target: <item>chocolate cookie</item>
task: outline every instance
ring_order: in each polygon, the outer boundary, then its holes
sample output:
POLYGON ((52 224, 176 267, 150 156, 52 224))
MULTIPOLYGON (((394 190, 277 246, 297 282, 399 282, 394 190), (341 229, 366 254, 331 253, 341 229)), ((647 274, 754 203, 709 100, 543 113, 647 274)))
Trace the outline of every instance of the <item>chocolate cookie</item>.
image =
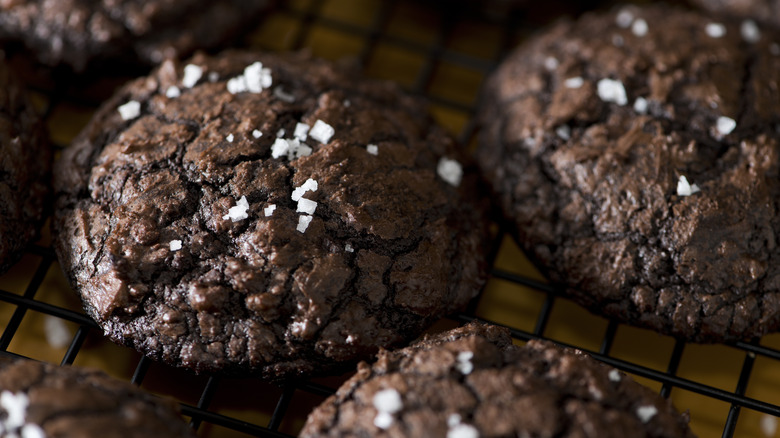
POLYGON ((282 55, 232 52, 213 58, 198 55, 181 68, 168 61, 150 76, 128 84, 103 106, 58 162, 55 177, 59 191, 54 224, 57 234, 56 248, 65 271, 85 302, 86 309, 112 339, 137 348, 153 358, 196 370, 262 374, 267 377, 322 373, 339 363, 374 354, 378 348, 411 340, 437 318, 461 308, 479 292, 485 281, 486 209, 477 199, 478 179, 476 169, 443 130, 432 123, 423 106, 390 83, 364 81, 328 63, 299 54, 282 55))
POLYGON ((627 7, 612 13, 584 15, 579 21, 562 23, 537 36, 511 54, 490 79, 481 101, 480 118, 483 127, 478 161, 494 187, 509 221, 516 224, 518 239, 553 281, 564 286, 568 295, 595 312, 681 338, 704 342, 749 338, 776 330, 780 325, 780 251, 776 236, 780 231, 778 161, 780 110, 780 59, 769 50, 777 35, 763 28, 759 39, 746 41, 740 33, 740 22, 718 21, 696 13, 654 6, 645 8, 627 7))
POLYGON ((0 430, 4 436, 19 436, 27 438, 71 436, 86 437, 195 437, 194 433, 183 421, 174 402, 148 394, 128 383, 117 380, 100 371, 71 367, 63 367, 22 359, 12 359, 6 356, 0 356, 0 430))
POLYGON ((479 437, 533 436, 546 437, 692 437, 687 416, 678 414, 669 402, 618 371, 599 363, 580 351, 559 348, 548 342, 532 341, 523 347, 514 346, 507 330, 489 325, 471 324, 454 330, 429 337, 409 347, 393 352, 382 350, 373 366, 361 362, 356 374, 333 395, 311 413, 301 433, 301 437, 383 436, 468 438, 479 437))
POLYGON ((27 96, 4 62, 0 51, 0 273, 4 272, 19 259, 25 246, 37 238, 39 229, 46 215, 46 202, 50 191, 51 151, 46 137, 45 130, 37 112, 32 106, 27 96))
POLYGON ((234 36, 249 25, 255 24, 260 12, 268 7, 270 0, 225 0, 221 1, 199 0, 157 0, 140 2, 132 0, 117 0, 109 2, 94 0, 7 0, 0 3, 0 39, 23 42, 28 48, 33 50, 42 62, 53 65, 64 63, 71 65, 75 70, 84 70, 91 60, 112 61, 119 59, 131 62, 138 60, 148 63, 158 63, 166 57, 188 56, 196 49, 215 47, 234 36))
MULTIPOLYGON (((689 0, 692 4, 715 13, 747 19, 752 19, 764 22, 769 25, 780 26, 780 0, 763 0, 759 1, 753 0, 689 0)), ((742 23, 740 30, 749 38, 755 33, 756 25, 748 20, 742 23)))

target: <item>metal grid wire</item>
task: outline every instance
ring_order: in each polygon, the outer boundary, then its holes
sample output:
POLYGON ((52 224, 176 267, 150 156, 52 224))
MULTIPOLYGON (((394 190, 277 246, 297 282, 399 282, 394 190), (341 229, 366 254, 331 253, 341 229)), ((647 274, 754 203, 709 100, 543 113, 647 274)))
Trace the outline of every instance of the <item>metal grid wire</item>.
MULTIPOLYGON (((410 92, 426 96, 435 108, 461 115, 465 121, 459 136, 463 144, 474 144, 475 128, 472 118, 475 103, 448 97, 434 91, 440 66, 446 64, 476 72, 481 82, 505 53, 527 34, 539 28, 550 19, 522 10, 509 12, 504 9, 486 13, 467 0, 443 2, 414 8, 427 8, 439 18, 432 38, 422 42, 390 31, 391 17, 406 3, 377 0, 373 15, 364 25, 325 13, 336 1, 304 0, 282 4, 273 14, 282 21, 294 23, 295 30, 278 44, 258 44, 248 37, 246 46, 275 50, 309 48, 314 29, 324 29, 349 36, 363 44, 354 56, 367 71, 380 45, 410 53, 423 60, 416 74, 405 86, 410 92), (492 56, 482 57, 452 47, 451 41, 464 19, 497 30, 500 37, 492 56)), ((450 317, 450 325, 461 324, 477 319, 507 326, 517 340, 544 339, 587 350, 597 359, 637 377, 640 382, 649 383, 666 398, 685 391, 724 404, 726 413, 712 428, 701 426, 699 433, 729 437, 754 433, 761 428, 752 424, 744 426, 738 422, 741 410, 748 409, 764 415, 770 425, 764 428, 764 437, 771 433, 771 418, 780 416, 777 398, 751 396, 748 387, 776 389, 774 379, 763 380, 764 371, 757 378, 754 371, 757 361, 767 362, 762 369, 779 368, 780 351, 762 340, 721 346, 739 365, 736 375, 727 376, 728 384, 714 383, 705 369, 683 375, 678 372, 687 350, 706 348, 671 339, 664 340, 672 346, 667 360, 650 365, 629 355, 613 353, 619 332, 628 328, 608 320, 595 344, 568 342, 550 334, 556 309, 569 301, 559 298, 560 293, 533 275, 527 275, 512 266, 510 255, 510 268, 493 264, 491 284, 509 284, 525 299, 540 302, 530 323, 485 317, 482 308, 484 296, 466 312, 450 317)), ((139 355, 134 355, 134 368, 127 378, 133 383, 179 399, 182 412, 202 436, 247 435, 283 438, 296 433, 310 409, 333 392, 344 377, 303 382, 289 382, 280 387, 245 380, 237 381, 206 376, 191 376, 186 371, 170 370, 139 355), (154 368, 162 368, 165 376, 174 375, 186 391, 159 390, 148 376, 154 368), (248 385, 254 390, 250 402, 239 402, 228 409, 215 408, 237 392, 232 388, 248 385)), ((0 307, 15 306, 0 336, 1 354, 33 356, 13 353, 14 338, 23 335, 25 315, 36 312, 66 321, 77 327, 60 362, 63 366, 73 364, 87 345, 102 341, 99 327, 82 312, 42 299, 39 292, 57 265, 53 249, 44 241, 30 246, 22 263, 33 266, 31 276, 23 291, 9 291, 0 278, 0 307)), ((100 101, 68 91, 59 85, 72 79, 67 77, 52 89, 40 91, 46 96, 45 117, 51 122, 63 101, 92 111, 100 101)), ((545 10, 559 7, 573 16, 596 7, 604 7, 606 2, 552 3, 545 10)), ((492 261, 508 244, 503 231, 499 229, 492 261)), ((674 399, 680 410, 690 409, 695 421, 698 414, 694 405, 685 405, 674 399)))

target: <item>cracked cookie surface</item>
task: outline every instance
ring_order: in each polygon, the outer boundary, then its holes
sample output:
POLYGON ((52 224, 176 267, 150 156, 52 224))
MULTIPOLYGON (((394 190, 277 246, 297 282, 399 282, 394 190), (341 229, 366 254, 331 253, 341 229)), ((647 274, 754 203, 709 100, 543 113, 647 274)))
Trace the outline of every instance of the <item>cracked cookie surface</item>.
POLYGON ((51 164, 52 156, 43 125, 36 111, 18 82, 14 78, 0 55, 0 273, 4 272, 20 258, 24 247, 36 238, 47 212, 47 202, 50 191, 51 164))
POLYGON ((85 437, 195 437, 192 429, 187 426, 179 414, 176 403, 144 392, 135 386, 111 377, 101 371, 69 366, 64 367, 23 359, 14 359, 4 356, 0 360, 0 424, 5 436, 40 437, 80 436, 85 437))
POLYGON ((376 353, 377 348, 411 340, 436 319, 465 306, 480 290, 486 278, 486 208, 478 199, 479 181, 475 167, 442 129, 433 124, 420 101, 406 96, 392 83, 363 81, 327 62, 298 54, 282 55, 232 52, 216 57, 197 56, 181 67, 168 62, 150 76, 128 84, 103 106, 59 161, 55 171, 59 191, 55 221, 57 250, 64 269, 91 314, 113 340, 133 346, 153 358, 198 371, 260 374, 268 378, 324 373, 334 366, 376 353))
POLYGON ((687 417, 677 413, 669 401, 616 370, 599 363, 580 351, 559 348, 548 342, 532 341, 523 347, 514 346, 508 330, 494 326, 473 323, 466 326, 428 337, 409 347, 395 351, 382 350, 375 365, 360 363, 357 374, 341 386, 339 390, 311 413, 300 435, 307 438, 331 436, 478 437, 535 436, 556 437, 692 437, 687 417))
POLYGON ((780 324, 780 252, 778 248, 778 147, 780 116, 780 58, 770 51, 776 35, 763 27, 758 39, 747 39, 740 33, 740 23, 713 19, 700 14, 657 6, 644 8, 628 7, 606 14, 588 14, 576 22, 562 22, 515 51, 491 78, 481 104, 482 134, 478 161, 498 194, 507 219, 516 224, 518 240, 552 280, 564 287, 568 295, 595 312, 688 340, 708 342, 749 338, 776 330, 780 324))
POLYGON ((215 48, 258 19, 258 15, 269 6, 271 0, 236 0, 220 1, 198 0, 155 0, 151 1, 121 0, 106 1, 96 0, 7 0, 0 3, 0 39, 23 42, 45 64, 56 65, 64 62, 78 71, 84 70, 94 59, 103 61, 121 59, 131 62, 138 60, 151 64, 157 64, 167 57, 189 56, 195 49, 215 48))

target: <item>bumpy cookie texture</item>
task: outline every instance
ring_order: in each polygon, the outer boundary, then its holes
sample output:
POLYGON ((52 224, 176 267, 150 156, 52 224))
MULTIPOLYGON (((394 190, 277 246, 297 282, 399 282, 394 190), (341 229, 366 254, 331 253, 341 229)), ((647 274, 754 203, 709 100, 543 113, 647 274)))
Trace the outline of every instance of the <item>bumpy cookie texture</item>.
POLYGON ((763 28, 758 39, 745 40, 737 23, 716 21, 698 14, 657 6, 644 9, 628 7, 606 14, 585 16, 575 23, 561 23, 516 50, 490 79, 481 104, 482 139, 477 159, 499 196, 506 216, 516 224, 519 240, 554 282, 564 285, 568 294, 593 311, 689 340, 708 342, 748 338, 776 330, 780 324, 780 257, 778 246, 778 146, 780 114, 780 59, 769 50, 777 35, 763 28))
POLYGON ((32 106, 26 95, 5 64, 0 54, 0 273, 4 272, 19 259, 25 246, 36 238, 40 227, 46 215, 46 202, 50 191, 51 151, 47 141, 45 131, 38 114, 32 106))
POLYGON ((174 402, 151 395, 128 383, 117 380, 100 371, 73 367, 60 367, 45 363, 2 356, 0 360, 0 423, 4 436, 39 437, 149 437, 195 437, 193 431, 183 421, 174 402))
MULTIPOLYGON (((734 17, 739 17, 747 19, 751 19, 764 22, 769 25, 780 26, 780 0, 689 0, 692 4, 712 12, 734 17)), ((749 24, 744 24, 744 26, 752 26, 749 24)))
POLYGON ((257 23, 260 13, 269 6, 271 0, 232 0, 220 1, 198 0, 157 0, 140 2, 133 0, 101 1, 97 0, 0 0, 0 39, 20 41, 33 50, 42 62, 53 65, 67 63, 77 70, 84 70, 92 60, 122 60, 132 62, 139 60, 148 63, 158 63, 166 57, 188 56, 196 49, 215 47, 235 36, 246 27, 257 23))
POLYGON ((561 349, 547 342, 532 341, 523 347, 514 346, 507 330, 489 325, 472 324, 429 337, 409 347, 395 351, 381 350, 375 365, 360 364, 356 375, 311 413, 301 433, 301 437, 391 436, 406 437, 496 437, 519 436, 562 437, 692 437, 687 417, 676 412, 671 403, 616 370, 599 363, 578 350, 561 349))
POLYGON ((442 129, 433 125, 422 104, 388 83, 362 81, 327 62, 298 54, 276 55, 231 52, 215 58, 198 56, 182 67, 167 62, 151 76, 128 84, 103 106, 59 161, 55 176, 59 190, 55 223, 58 234, 57 248, 63 267, 89 310, 109 336, 166 362, 200 371, 251 372, 273 377, 325 372, 335 364, 376 353, 377 348, 411 340, 435 319, 462 307, 479 292, 485 281, 486 208, 477 202, 478 172, 442 129))

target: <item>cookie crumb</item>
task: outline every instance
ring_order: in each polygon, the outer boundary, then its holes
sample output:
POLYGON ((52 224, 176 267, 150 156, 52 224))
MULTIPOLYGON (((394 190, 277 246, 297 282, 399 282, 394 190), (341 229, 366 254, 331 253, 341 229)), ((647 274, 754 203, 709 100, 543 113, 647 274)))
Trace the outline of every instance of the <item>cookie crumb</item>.
POLYGON ((458 161, 444 157, 442 157, 437 166, 437 172, 440 178, 449 184, 455 187, 459 186, 462 180, 463 172, 462 166, 458 161))
POLYGON ((117 108, 119 112, 122 119, 126 121, 134 119, 140 116, 141 112, 141 105, 139 101, 131 100, 117 108))
POLYGON ((304 215, 299 216, 299 220, 296 228, 298 232, 304 233, 313 219, 313 216, 304 214, 304 215))
POLYGON ((176 86, 169 86, 165 93, 165 96, 169 98, 176 98, 180 97, 181 93, 181 90, 176 86))
POLYGON ((621 106, 627 104, 627 97, 625 89, 621 81, 605 78, 598 81, 597 90, 598 95, 604 102, 614 102, 621 106))
POLYGON ((252 136, 256 139, 258 139, 262 137, 262 132, 256 129, 255 128, 252 132, 252 136))
POLYGON ((743 40, 749 43, 757 43, 761 38, 761 33, 759 28, 756 22, 752 20, 748 19, 742 22, 741 25, 740 30, 743 40))
POLYGON ((271 217, 276 208, 276 204, 269 204, 268 206, 264 208, 264 213, 265 217, 271 217))
POLYGON ((334 128, 330 125, 326 123, 321 120, 317 120, 312 128, 310 130, 308 135, 323 144, 327 144, 334 134, 335 132, 334 128))
POLYGON ((374 155, 378 155, 378 146, 374 144, 370 144, 366 146, 366 150, 369 154, 374 155))
POLYGON ((726 28, 723 24, 714 22, 712 23, 708 23, 705 27, 705 33, 712 38, 720 38, 726 35, 726 28))
POLYGON ((182 79, 182 85, 186 88, 192 88, 200 79, 202 77, 203 71, 202 67, 193 64, 189 64, 185 66, 183 71, 184 75, 182 79))
POLYGON ((640 18, 633 22, 632 27, 631 25, 631 30, 634 35, 638 37, 643 37, 648 33, 649 27, 646 21, 640 18))
POLYGON ((716 126, 717 132, 721 135, 727 135, 731 133, 735 129, 737 125, 735 120, 726 116, 722 116, 717 119, 716 126))
POLYGON ((636 414, 643 423, 648 423, 658 412, 657 408, 651 404, 647 406, 641 406, 636 410, 636 414))
POLYGON ((236 206, 230 208, 228 214, 223 216, 223 220, 231 219, 232 222, 237 222, 244 219, 248 218, 247 210, 249 209, 249 205, 247 201, 245 196, 242 196, 238 202, 236 206))
POLYGON ((570 78, 569 78, 564 81, 564 85, 568 88, 573 89, 577 89, 581 87, 584 83, 584 81, 582 77, 572 77, 570 78))

